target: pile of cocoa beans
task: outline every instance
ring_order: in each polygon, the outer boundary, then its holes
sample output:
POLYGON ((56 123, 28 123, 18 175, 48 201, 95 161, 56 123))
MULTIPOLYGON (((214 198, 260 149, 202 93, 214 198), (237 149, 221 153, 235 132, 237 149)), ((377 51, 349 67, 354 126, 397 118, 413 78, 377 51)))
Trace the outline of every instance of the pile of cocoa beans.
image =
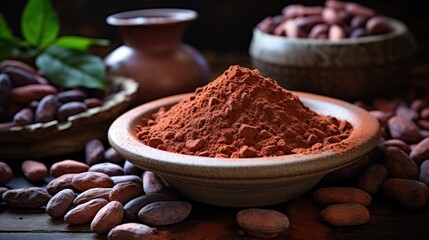
MULTIPOLYGON (((124 159, 111 147, 105 148, 104 143, 97 139, 93 139, 86 144, 85 153, 85 162, 69 159, 53 163, 49 168, 44 163, 33 160, 26 160, 22 162, 21 169, 24 176, 33 183, 40 183, 49 176, 55 177, 47 184, 46 188, 36 187, 9 189, 5 187, 0 187, 1 199, 10 208, 45 208, 47 214, 53 218, 63 218, 66 224, 71 225, 90 224, 90 229, 99 234, 108 234, 108 239, 148 239, 157 232, 156 227, 178 223, 186 219, 192 210, 192 205, 173 192, 163 180, 152 172, 142 170, 124 159)), ((6 184, 13 176, 12 169, 6 164, 0 161, 0 185, 6 184)))
POLYGON ((347 38, 355 38, 372 35, 388 33, 393 30, 386 18, 378 14, 373 10, 364 6, 351 2, 345 2, 334 0, 326 0, 325 7, 321 6, 306 6, 295 4, 284 7, 282 11, 282 15, 271 17, 267 17, 258 24, 257 26, 261 31, 279 36, 284 36, 290 38, 301 38, 322 39, 337 40, 347 38))
POLYGON ((85 111, 90 108, 101 106, 104 93, 99 90, 80 88, 62 88, 52 84, 39 72, 34 68, 24 62, 13 60, 5 60, 0 63, 0 131, 7 131, 10 127, 27 125, 34 123, 44 123, 56 120, 60 122, 65 122, 71 116, 85 111))

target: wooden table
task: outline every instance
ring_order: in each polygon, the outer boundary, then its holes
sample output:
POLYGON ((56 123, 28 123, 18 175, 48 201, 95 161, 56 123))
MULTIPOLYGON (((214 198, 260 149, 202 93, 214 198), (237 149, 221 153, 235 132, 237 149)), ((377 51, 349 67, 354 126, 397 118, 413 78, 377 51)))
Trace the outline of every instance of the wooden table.
MULTIPOLYGON (((300 200, 264 207, 278 210, 289 215, 291 223, 290 231, 285 232, 275 239, 283 239, 300 240, 309 239, 313 240, 332 239, 351 240, 364 239, 373 240, 386 239, 393 240, 397 239, 418 240, 429 239, 429 203, 423 209, 415 210, 405 209, 380 194, 374 196, 373 202, 369 208, 371 215, 371 222, 362 226, 337 228, 320 222, 317 215, 322 207, 311 201, 311 191, 300 200), (296 218, 296 213, 301 214, 300 210, 295 210, 292 214, 288 206, 302 203, 312 207, 312 211, 302 211, 302 216, 311 212, 312 216, 306 216, 309 220, 296 218), (322 230, 324 234, 319 234, 322 230)), ((89 231, 89 225, 69 226, 60 219, 52 219, 42 210, 17 210, 8 209, 4 204, 0 204, 0 240, 29 239, 33 240, 66 239, 77 240, 94 239, 106 239, 106 235, 98 235, 89 231)), ((153 239, 198 240, 212 240, 221 239, 228 240, 255 239, 248 236, 239 234, 240 230, 235 221, 235 217, 240 208, 230 208, 213 206, 188 200, 193 204, 193 209, 188 219, 181 223, 169 226, 159 227, 158 232, 153 239)), ((11 188, 34 186, 44 187, 52 177, 47 177, 44 183, 36 184, 27 181, 20 173, 20 165, 18 161, 9 162, 14 171, 16 177, 6 185, 11 188)), ((55 161, 69 159, 83 160, 83 152, 65 156, 47 159, 42 159, 48 167, 55 161)), ((324 179, 317 187, 333 184, 331 180, 324 179)), ((354 183, 344 182, 335 184, 348 185, 354 183)))

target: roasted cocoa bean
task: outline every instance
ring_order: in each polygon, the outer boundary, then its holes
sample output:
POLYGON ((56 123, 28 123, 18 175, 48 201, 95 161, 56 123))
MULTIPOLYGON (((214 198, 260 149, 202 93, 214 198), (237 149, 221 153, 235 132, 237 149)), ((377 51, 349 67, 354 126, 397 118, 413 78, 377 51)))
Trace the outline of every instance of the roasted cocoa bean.
POLYGON ((86 93, 84 91, 77 89, 70 89, 72 90, 68 90, 60 92, 57 95, 58 101, 62 102, 60 103, 77 102, 82 102, 88 97, 86 93))
POLYGON ((388 171, 385 165, 381 164, 374 164, 370 166, 366 169, 366 170, 359 178, 358 183, 358 187, 363 190, 370 194, 374 194, 378 192, 380 189, 383 183, 386 179, 388 174, 388 171))
POLYGON ((74 199, 73 203, 74 205, 78 205, 89 201, 95 199, 105 199, 109 201, 109 195, 112 189, 113 188, 107 188, 95 187, 97 188, 92 188, 85 191, 81 193, 74 199))
POLYGON ((157 193, 161 192, 164 186, 164 184, 161 178, 154 173, 150 171, 145 171, 143 174, 142 180, 143 182, 143 187, 144 191, 146 194, 157 193))
POLYGON ((74 173, 80 173, 88 171, 89 167, 87 164, 74 160, 67 159, 69 160, 64 160, 53 164, 50 169, 50 174, 55 177, 58 177, 65 174, 74 173))
POLYGON ((18 68, 26 72, 33 74, 37 74, 37 70, 35 69, 31 66, 21 61, 15 60, 6 59, 6 60, 1 61, 0 66, 0 71, 4 72, 6 68, 11 67, 18 68))
POLYGON ((410 146, 403 141, 399 139, 389 139, 384 141, 383 140, 382 146, 387 147, 391 146, 396 147, 400 149, 407 154, 410 154, 411 150, 410 146))
POLYGON ((46 209, 46 213, 53 218, 63 217, 71 207, 76 196, 76 194, 70 189, 63 189, 52 197, 47 204, 46 209))
POLYGON ((154 202, 149 204, 145 206, 139 211, 138 216, 140 220, 149 225, 156 226, 160 226, 173 224, 178 223, 186 219, 191 212, 192 206, 190 203, 182 201, 164 201, 162 202, 154 202))
POLYGON ((37 161, 31 160, 27 160, 22 163, 21 167, 24 175, 28 180, 35 182, 39 182, 44 180, 44 179, 48 174, 48 170, 45 164, 42 163, 37 161))
POLYGON ((372 9, 368 8, 356 3, 348 2, 350 3, 346 3, 344 7, 346 11, 353 15, 360 15, 368 17, 371 17, 375 15, 375 13, 372 9))
POLYGON ((367 193, 358 188, 350 187, 325 187, 317 190, 313 193, 315 200, 322 204, 327 205, 343 203, 357 203, 365 206, 369 206, 371 204, 372 200, 371 196, 367 193))
POLYGON ((104 199, 94 199, 79 205, 67 212, 65 216, 64 217, 64 221, 69 225, 78 225, 83 224, 90 223, 96 215, 99 210, 104 206, 108 204, 108 201, 104 199))
POLYGON ((334 204, 329 206, 325 208, 321 211, 321 218, 325 221, 335 226, 350 226, 361 225, 369 222, 370 218, 370 214, 367 208, 361 204, 353 203, 345 203, 341 204, 334 204))
POLYGON ((396 178, 417 179, 419 175, 419 171, 417 166, 415 162, 409 158, 408 154, 407 154, 398 148, 393 146, 391 147, 387 147, 385 151, 386 156, 385 160, 385 164, 391 176, 396 178))
POLYGON ((289 221, 288 217, 279 211, 264 209, 250 208, 239 211, 236 217, 236 220, 239 226, 247 230, 249 234, 257 237, 261 235, 264 236, 276 237, 280 233, 286 230, 289 226, 289 221))
POLYGON ((105 149, 104 156, 104 160, 108 162, 111 162, 117 164, 123 164, 125 160, 124 159, 124 158, 117 153, 116 150, 111 147, 106 150, 105 149))
POLYGON ((126 175, 132 175, 141 176, 143 172, 143 170, 132 163, 128 161, 125 161, 124 166, 124 171, 126 175))
POLYGON ((11 168, 5 163, 4 162, 0 162, 0 185, 3 185, 9 182, 13 177, 13 172, 11 168))
POLYGON ((110 230, 109 234, 108 235, 108 240, 122 240, 126 239, 131 240, 148 240, 152 239, 152 236, 157 232, 157 228, 152 228, 146 225, 137 223, 124 223, 126 224, 119 225, 110 230))
POLYGON ((429 160, 426 160, 421 164, 420 169, 419 181, 423 182, 424 184, 429 185, 429 160))
POLYGON ((100 140, 96 139, 92 139, 86 143, 85 150, 85 155, 86 163, 91 166, 98 163, 102 162, 103 160, 104 153, 105 149, 103 144, 100 140))
POLYGON ((76 189, 80 191, 84 191, 89 189, 91 188, 100 187, 109 188, 113 187, 113 182, 111 178, 107 175, 103 173, 95 172, 83 172, 85 173, 80 173, 75 175, 72 180, 72 186, 76 189))
POLYGON ((383 183, 383 193, 388 197, 396 201, 406 208, 421 208, 426 205, 428 197, 429 190, 427 185, 419 181, 415 180, 394 178, 390 178, 383 183))
POLYGON ((140 196, 144 195, 144 191, 143 190, 142 185, 132 182, 123 182, 125 183, 120 183, 114 186, 109 194, 109 200, 112 201, 117 201, 123 204, 125 204, 130 201, 130 200, 140 196))
POLYGON ((419 129, 415 123, 406 118, 399 116, 394 116, 388 120, 388 126, 390 134, 392 138, 396 138, 408 143, 413 143, 417 142, 421 139, 421 135, 420 134, 419 129))
POLYGON ((366 24, 366 29, 369 33, 374 34, 379 34, 386 33, 391 31, 391 27, 387 20, 384 17, 380 16, 374 16, 369 19, 366 24))
POLYGON ((121 167, 116 164, 108 162, 104 162, 106 163, 98 163, 91 166, 88 171, 95 172, 99 172, 104 173, 110 176, 113 176, 124 175, 124 171, 122 167, 121 167))
POLYGON ((410 157, 417 165, 420 165, 424 160, 429 159, 429 137, 427 138, 426 138, 421 141, 411 150, 410 157))
POLYGON ((170 201, 172 200, 170 196, 162 193, 153 193, 155 194, 144 195, 133 199, 127 202, 124 207, 125 215, 126 218, 132 220, 137 220, 139 211, 145 206, 151 203, 155 202, 170 201))
POLYGON ((54 120, 57 114, 58 103, 57 99, 55 95, 47 95, 40 100, 35 111, 35 118, 36 122, 41 122, 43 123, 48 122, 54 120))
POLYGON ((39 100, 48 95, 57 93, 57 89, 54 87, 50 85, 38 84, 30 84, 32 85, 27 85, 19 87, 13 88, 10 93, 10 99, 14 102, 21 104, 27 104, 31 102, 32 101, 39 100))
POLYGON ((399 116, 406 118, 412 121, 414 121, 418 119, 419 117, 418 113, 416 111, 404 104, 401 104, 396 110, 396 115, 399 116))
POLYGON ((70 174, 65 174, 53 179, 49 182, 47 186, 47 190, 50 194, 54 195, 60 191, 64 189, 74 189, 72 185, 72 181, 73 177, 77 174, 72 173, 70 174))
POLYGON ((15 66, 5 66, 2 72, 6 74, 11 78, 13 86, 15 87, 19 87, 27 85, 35 84, 39 84, 35 76, 35 73, 29 72, 21 68, 19 68, 15 66))
POLYGON ((80 102, 69 102, 64 104, 63 104, 58 108, 57 115, 58 120, 61 122, 67 121, 68 117, 84 112, 87 110, 87 106, 84 103, 80 102))
POLYGON ((22 188, 14 189, 7 191, 3 194, 3 199, 4 203, 10 207, 15 208, 39 208, 46 205, 51 198, 51 195, 45 190, 41 188, 37 187, 31 187, 27 188, 22 188))
POLYGON ((327 38, 329 28, 327 24, 317 24, 311 29, 308 35, 309 38, 317 39, 320 38, 327 38))
POLYGON ((125 175, 121 176, 112 176, 111 178, 113 181, 115 186, 116 185, 120 183, 128 182, 132 182, 136 183, 140 185, 142 185, 142 179, 140 177, 133 175, 125 175))
POLYGON ((19 126, 27 125, 33 123, 34 117, 33 111, 29 108, 23 108, 16 113, 13 118, 13 123, 14 121, 15 125, 21 125, 19 126))
POLYGON ((110 202, 99 210, 92 221, 90 227, 91 230, 95 232, 100 234, 109 232, 112 229, 118 225, 122 222, 124 212, 123 209, 123 205, 119 202, 115 201, 111 201, 113 202, 110 202))
POLYGON ((12 84, 10 79, 8 75, 3 73, 0 73, 0 105, 4 105, 6 102, 8 98, 12 88, 12 84))

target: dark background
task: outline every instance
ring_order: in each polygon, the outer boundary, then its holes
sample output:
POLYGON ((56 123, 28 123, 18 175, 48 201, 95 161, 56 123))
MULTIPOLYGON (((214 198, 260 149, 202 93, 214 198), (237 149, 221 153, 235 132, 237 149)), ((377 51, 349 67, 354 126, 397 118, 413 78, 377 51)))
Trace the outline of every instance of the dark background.
MULTIPOLYGON (((323 5, 324 1, 307 0, 303 1, 268 0, 248 0, 244 1, 232 0, 138 0, 51 0, 62 24, 61 35, 77 35, 91 37, 106 38, 111 40, 111 46, 96 50, 98 54, 105 55, 116 47, 121 44, 121 37, 116 29, 105 22, 106 16, 123 11, 151 8, 184 8, 196 10, 199 14, 198 19, 191 23, 185 33, 183 40, 203 52, 228 53, 236 53, 247 56, 248 47, 252 36, 252 28, 266 16, 272 16, 280 14, 282 8, 289 4, 297 3, 307 5, 323 5)), ((410 0, 406 1, 384 0, 368 1, 353 1, 376 10, 380 14, 401 20, 408 26, 415 37, 419 47, 417 59, 429 62, 429 13, 424 6, 425 1, 410 0)), ((15 34, 19 34, 20 15, 26 0, 0 0, 0 10, 14 30, 15 34)))

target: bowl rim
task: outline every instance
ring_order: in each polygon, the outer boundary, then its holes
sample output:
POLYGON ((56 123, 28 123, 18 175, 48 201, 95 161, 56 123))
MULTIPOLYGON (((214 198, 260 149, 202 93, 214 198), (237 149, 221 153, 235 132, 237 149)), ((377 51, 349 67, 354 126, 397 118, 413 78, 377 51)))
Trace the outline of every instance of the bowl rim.
POLYGON ((253 27, 253 34, 263 36, 261 37, 270 38, 274 41, 285 41, 296 44, 321 45, 353 45, 359 43, 371 43, 383 41, 401 36, 405 34, 409 33, 408 28, 402 21, 393 18, 383 17, 392 25, 393 31, 387 33, 367 36, 356 38, 346 38, 333 41, 328 39, 320 39, 298 38, 289 38, 285 36, 280 36, 263 32, 257 27, 253 27))
POLYGON ((327 150, 321 153, 303 154, 295 154, 273 157, 245 158, 220 158, 193 156, 159 150, 145 145, 135 137, 134 128, 139 119, 146 113, 152 112, 162 106, 169 106, 192 94, 190 93, 171 96, 146 103, 129 110, 117 118, 111 125, 108 131, 108 140, 111 146, 125 159, 138 166, 157 173, 166 173, 174 175, 180 175, 188 177, 228 179, 245 179, 290 177, 326 173, 346 166, 354 162, 363 155, 371 151, 378 143, 380 139, 380 132, 378 120, 365 110, 345 101, 315 94, 295 91, 290 91, 298 96, 305 104, 331 106, 342 114, 348 115, 348 121, 353 120, 352 124, 354 129, 349 137, 341 142, 348 144, 353 144, 353 147, 337 151, 327 150), (325 164, 316 164, 321 160, 325 164))
POLYGON ((147 9, 133 10, 116 13, 111 15, 106 18, 107 23, 113 26, 128 26, 151 25, 158 25, 169 24, 179 22, 186 22, 194 20, 198 17, 198 13, 195 11, 190 9, 172 8, 149 8, 147 9))

